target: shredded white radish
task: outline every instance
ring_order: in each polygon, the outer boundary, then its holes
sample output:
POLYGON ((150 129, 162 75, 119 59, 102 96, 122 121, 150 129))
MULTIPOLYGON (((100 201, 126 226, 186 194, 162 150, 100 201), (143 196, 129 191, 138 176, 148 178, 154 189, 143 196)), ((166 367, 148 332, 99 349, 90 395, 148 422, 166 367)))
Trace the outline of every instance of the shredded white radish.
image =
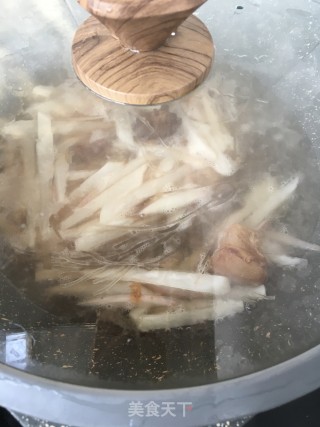
MULTIPOLYGON (((190 154, 201 157, 206 160, 209 164, 213 164, 217 160, 217 156, 215 152, 206 144, 206 140, 198 133, 198 129, 194 126, 192 126, 186 119, 185 128, 186 134, 190 135, 189 136, 188 147, 190 154)), ((206 125, 202 125, 205 129, 206 132, 210 133, 210 128, 206 125)))
POLYGON ((124 168, 124 164, 119 162, 107 162, 104 166, 94 173, 91 173, 89 177, 72 192, 69 197, 69 202, 73 203, 83 198, 89 194, 99 194, 107 188, 115 183, 119 178, 125 174, 124 168))
POLYGON ((29 225, 24 229, 27 236, 26 242, 27 248, 34 248, 38 223, 37 218, 40 206, 40 194, 37 173, 37 164, 35 142, 32 138, 26 138, 20 144, 22 152, 24 178, 19 185, 21 188, 21 201, 27 210, 27 214, 26 223, 29 225))
POLYGON ((50 117, 46 114, 38 112, 38 138, 36 146, 37 159, 37 163, 39 178, 41 198, 41 209, 39 223, 40 228, 43 240, 47 240, 50 234, 49 223, 49 219, 52 212, 52 204, 53 202, 51 192, 54 175, 54 167, 55 155, 53 135, 50 117))
POLYGON ((114 126, 109 123, 102 120, 104 117, 93 117, 81 119, 71 120, 58 120, 54 121, 53 126, 53 131, 55 135, 62 137, 67 137, 76 136, 79 142, 79 126, 81 126, 81 136, 88 134, 87 135, 86 143, 89 143, 90 134, 96 130, 98 126, 103 129, 106 134, 114 126))
POLYGON ((136 151, 137 150, 137 146, 134 140, 132 130, 131 116, 125 111, 122 110, 120 114, 116 114, 116 112, 113 113, 113 116, 115 116, 115 120, 117 136, 120 143, 125 146, 129 149, 136 151))
POLYGON ((67 182, 68 178, 69 165, 66 158, 66 154, 63 152, 56 156, 55 166, 54 179, 55 191, 56 189, 57 202, 61 205, 65 203, 66 195, 67 182))
POLYGON ((101 209, 100 220, 102 224, 117 225, 127 223, 131 213, 134 212, 134 207, 151 197, 163 191, 167 185, 174 185, 177 181, 185 176, 189 169, 188 167, 184 166, 174 171, 143 183, 139 187, 135 187, 135 191, 130 194, 126 193, 121 195, 121 201, 119 201, 119 207, 114 206, 112 210, 110 210, 110 205, 107 204, 101 209))
POLYGON ((115 197, 122 195, 124 190, 128 194, 135 188, 141 185, 146 168, 146 165, 142 164, 143 162, 139 160, 138 162, 134 162, 134 167, 130 164, 130 173, 121 177, 120 179, 92 200, 91 199, 87 200, 84 206, 76 208, 73 213, 65 220, 61 224, 61 229, 66 229, 72 227, 85 220, 97 212, 106 204, 111 208, 115 197), (139 163, 140 167, 136 167, 139 163))
POLYGON ((300 180, 299 176, 289 180, 289 183, 280 187, 271 193, 268 199, 264 201, 262 205, 246 219, 245 223, 249 226, 253 228, 258 228, 280 207, 290 198, 297 188, 300 180))
POLYGON ((51 121, 50 117, 48 115, 38 112, 38 138, 36 146, 37 158, 38 170, 41 181, 48 183, 52 182, 54 173, 54 160, 55 156, 53 136, 51 121))
POLYGON ((110 230, 111 229, 104 230, 98 227, 94 230, 90 229, 81 235, 81 237, 76 238, 74 243, 76 251, 92 251, 123 235, 124 231, 120 229, 110 230))
POLYGON ((235 300, 239 300, 251 302, 257 300, 266 298, 266 289, 264 285, 255 286, 235 285, 233 286, 232 286, 230 291, 225 297, 226 299, 235 300))
MULTIPOLYGON (((298 175, 283 185, 267 174, 245 194, 235 173, 242 165, 247 148, 243 151, 228 128, 228 121, 234 121, 240 110, 235 102, 227 103, 222 88, 211 90, 211 83, 175 104, 150 110, 131 110, 101 102, 73 82, 69 81, 57 87, 37 86, 32 90, 30 106, 23 112, 28 119, 1 124, 6 172, 0 180, 0 225, 12 246, 20 251, 32 250, 36 257, 35 277, 37 282, 50 281, 48 293, 75 297, 80 305, 102 309, 112 307, 127 312, 140 331, 148 331, 153 329, 177 327, 223 318, 242 312, 246 303, 272 299, 263 285, 241 284, 226 277, 201 273, 210 272, 212 255, 217 249, 218 237, 233 225, 247 226, 249 234, 254 229, 264 261, 286 268, 305 268, 308 260, 290 256, 289 247, 320 252, 320 245, 308 243, 291 236, 270 230, 273 216, 290 201, 300 182, 298 175), (239 189, 238 197, 242 207, 228 215, 224 215, 224 189, 219 192, 220 184, 239 189), (212 209, 215 198, 220 202, 219 209, 212 209), (18 188, 13 198, 10 188, 18 188), (163 137, 158 130, 165 126, 163 137), (147 142, 148 131, 153 133, 147 142)), ((239 246, 244 244, 239 236, 233 236, 239 246)), ((231 92, 235 90, 232 82, 231 92)))
POLYGON ((206 187, 198 188, 187 190, 175 191, 163 194, 159 199, 149 205, 140 212, 144 215, 157 214, 163 214, 189 205, 193 203, 200 205, 202 205, 209 201, 213 193, 213 190, 211 186, 206 187))
POLYGON ((254 185, 250 191, 245 197, 243 207, 239 210, 231 214, 226 220, 222 228, 226 228, 233 224, 242 223, 260 207, 265 201, 269 199, 270 193, 277 185, 275 179, 268 175, 257 184, 254 185))
POLYGON ((234 152, 235 148, 234 139, 224 126, 222 121, 219 117, 215 104, 208 94, 207 89, 193 99, 191 106, 188 105, 188 102, 182 104, 184 113, 182 118, 186 136, 187 135, 189 152, 194 155, 201 157, 220 174, 224 176, 231 176, 239 169, 239 160, 233 160, 227 153, 234 152))

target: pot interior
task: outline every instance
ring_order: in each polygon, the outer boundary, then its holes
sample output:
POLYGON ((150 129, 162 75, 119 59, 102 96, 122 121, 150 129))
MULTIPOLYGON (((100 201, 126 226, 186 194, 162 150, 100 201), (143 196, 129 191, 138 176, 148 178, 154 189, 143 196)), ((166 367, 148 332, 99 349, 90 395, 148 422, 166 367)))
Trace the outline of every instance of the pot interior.
POLYGON ((1 286, 0 290, 1 362, 41 376, 75 384, 118 389, 163 389, 208 384, 253 373, 290 359, 319 344, 320 305, 319 254, 319 161, 319 5, 296 0, 288 2, 249 2, 242 10, 234 0, 217 10, 210 1, 200 9, 199 16, 208 26, 216 43, 217 57, 211 73, 204 84, 185 98, 156 108, 131 107, 109 103, 88 92, 75 78, 69 61, 72 36, 83 15, 73 3, 54 0, 50 6, 18 1, 3 7, 7 18, 0 31, 2 46, 0 50, 0 133, 1 167, 0 174, 1 286), (252 238, 249 242, 222 245, 229 227, 240 224, 252 238), (223 265, 215 257, 216 251, 228 249, 223 265), (210 291, 195 286, 208 276, 210 291), (228 279, 213 284, 216 274, 228 279))

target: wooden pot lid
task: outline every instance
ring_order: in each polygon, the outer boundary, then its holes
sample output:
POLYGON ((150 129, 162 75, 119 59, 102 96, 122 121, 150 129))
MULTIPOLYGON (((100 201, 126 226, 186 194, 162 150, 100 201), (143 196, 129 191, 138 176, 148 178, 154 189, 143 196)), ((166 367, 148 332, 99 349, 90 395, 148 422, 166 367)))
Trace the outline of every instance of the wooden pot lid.
MULTIPOLYGON (((119 24, 118 28, 122 31, 120 40, 114 24, 115 20, 101 18, 101 3, 98 15, 95 11, 94 16, 87 19, 78 29, 73 40, 72 51, 74 69, 78 77, 87 87, 100 96, 119 103, 138 105, 154 105, 174 100, 188 93, 201 84, 209 73, 214 55, 214 46, 210 33, 204 24, 196 17, 192 15, 188 18, 174 31, 168 23, 168 14, 162 17, 156 16, 135 19, 136 26, 131 26, 126 33, 119 24), (156 23, 170 31, 163 44, 164 32, 159 36, 159 28, 150 35, 150 27, 156 23), (142 39, 136 36, 140 34, 137 25, 141 26, 142 39), (132 50, 137 46, 146 50, 140 51, 132 50), (110 27, 109 22, 114 23, 110 27)), ((176 15, 181 19, 181 9, 176 15)), ((202 4, 205 0, 197 0, 202 4)), ((190 13, 190 8, 184 13, 190 13)), ((176 0, 170 2, 177 4, 176 0)), ((93 9, 87 8, 91 13, 93 9)), ((191 12, 196 8, 192 7, 191 12)), ((124 4, 122 0, 118 2, 124 4)))

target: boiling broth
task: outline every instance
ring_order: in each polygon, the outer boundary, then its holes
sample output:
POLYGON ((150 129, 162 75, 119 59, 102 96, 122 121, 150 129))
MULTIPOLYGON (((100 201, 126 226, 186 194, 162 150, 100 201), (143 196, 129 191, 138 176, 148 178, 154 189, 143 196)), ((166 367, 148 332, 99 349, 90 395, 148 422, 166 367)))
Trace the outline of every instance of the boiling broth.
MULTIPOLYGON (((15 121, 4 126, 2 132, 1 227, 13 260, 6 268, 14 283, 38 303, 61 315, 78 317, 102 309, 111 311, 111 319, 125 327, 137 327, 143 330, 183 326, 234 315, 256 300, 275 297, 275 302, 266 300, 259 303, 263 307, 276 305, 277 291, 271 254, 264 254, 272 282, 248 284, 234 279, 216 283, 210 263, 229 218, 242 210, 247 196, 263 189, 261 204, 267 196, 272 204, 272 197, 296 179, 296 188, 267 216, 257 228, 267 235, 271 230, 309 240, 318 218, 317 161, 313 156, 311 146, 292 116, 274 96, 268 95, 256 81, 225 79, 220 71, 197 91, 180 101, 160 107, 144 109, 113 105, 99 100, 73 82, 68 81, 56 87, 43 86, 35 87, 23 113, 15 121), (197 288, 196 280, 208 277, 205 288, 197 288), (173 321, 166 319, 169 313, 174 313, 173 321), (151 322, 141 322, 145 315, 151 322)), ((307 263, 300 253, 287 247, 278 257, 285 269, 307 269, 307 263)))

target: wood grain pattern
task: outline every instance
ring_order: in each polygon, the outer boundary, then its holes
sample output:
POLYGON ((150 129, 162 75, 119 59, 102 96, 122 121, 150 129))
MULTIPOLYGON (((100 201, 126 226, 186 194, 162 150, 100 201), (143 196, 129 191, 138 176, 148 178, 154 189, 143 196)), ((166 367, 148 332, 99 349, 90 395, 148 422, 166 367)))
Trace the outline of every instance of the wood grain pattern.
POLYGON ((170 35, 189 16, 200 6, 207 0, 78 0, 79 4, 108 28, 111 34, 120 41, 122 45, 136 51, 148 51, 153 50, 161 46, 170 35))
MULTIPOLYGON (((138 105, 152 105, 174 100, 191 91, 203 81, 209 72, 214 54, 214 48, 211 36, 205 25, 196 16, 191 16, 178 28, 175 35, 169 37, 159 49, 153 51, 136 53, 129 49, 122 47, 120 43, 106 27, 93 17, 86 20, 76 33, 72 48, 74 69, 80 80, 89 88, 101 96, 117 102, 138 105)), ((121 0, 116 3, 128 3, 128 0, 121 0)), ((170 3, 177 3, 181 1, 175 0, 170 3)), ((153 0, 148 0, 151 4, 153 0)))

